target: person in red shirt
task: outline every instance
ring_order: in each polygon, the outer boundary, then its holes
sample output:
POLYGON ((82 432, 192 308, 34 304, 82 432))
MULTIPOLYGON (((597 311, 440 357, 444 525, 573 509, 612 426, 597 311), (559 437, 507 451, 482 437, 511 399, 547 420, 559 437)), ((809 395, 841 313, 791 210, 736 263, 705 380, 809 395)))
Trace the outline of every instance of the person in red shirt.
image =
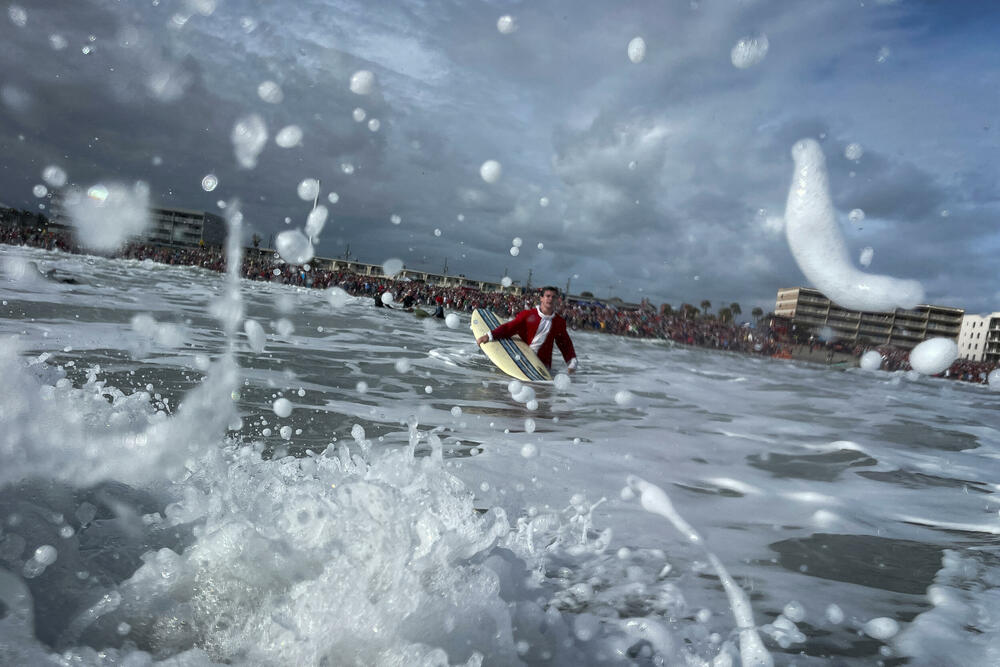
POLYGON ((578 368, 578 362, 573 345, 569 336, 565 320, 555 312, 559 299, 559 291, 557 287, 547 286, 542 288, 542 292, 539 305, 535 308, 524 310, 517 314, 514 319, 499 326, 476 340, 478 345, 497 339, 511 338, 516 335, 528 343, 545 365, 551 370, 553 347, 557 345, 567 365, 567 372, 572 373, 578 368))

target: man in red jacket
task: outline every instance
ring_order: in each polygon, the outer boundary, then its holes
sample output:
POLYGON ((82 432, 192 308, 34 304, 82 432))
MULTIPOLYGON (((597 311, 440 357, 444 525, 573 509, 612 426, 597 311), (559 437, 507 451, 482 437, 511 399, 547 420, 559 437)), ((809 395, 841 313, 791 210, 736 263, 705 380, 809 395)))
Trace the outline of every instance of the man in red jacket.
POLYGON ((551 370, 553 346, 557 344, 567 365, 567 372, 572 373, 576 370, 578 363, 573 345, 569 336, 564 318, 554 312, 559 298, 559 290, 555 287, 547 286, 543 288, 539 306, 519 312, 514 319, 497 327, 490 332, 476 339, 478 345, 497 339, 512 338, 515 334, 528 343, 545 365, 551 370))

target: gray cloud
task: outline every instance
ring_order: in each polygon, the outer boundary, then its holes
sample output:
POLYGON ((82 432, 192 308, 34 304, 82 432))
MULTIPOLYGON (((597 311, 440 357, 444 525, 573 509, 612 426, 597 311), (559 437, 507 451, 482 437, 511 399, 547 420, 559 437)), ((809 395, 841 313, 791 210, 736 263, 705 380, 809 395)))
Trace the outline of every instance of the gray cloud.
POLYGON ((60 164, 74 182, 146 180, 157 202, 211 210, 219 199, 240 198, 249 227, 265 236, 304 221, 311 204, 297 199, 296 186, 305 177, 321 178, 323 193, 338 192, 319 248, 322 255, 352 254, 374 262, 398 256, 411 266, 440 270, 446 258, 451 272, 497 278, 506 270, 517 279, 547 282, 634 299, 729 302, 772 307, 775 290, 803 280, 773 222, 782 214, 791 176, 790 146, 801 137, 822 138, 834 196, 852 252, 870 244, 876 251, 872 269, 925 280, 929 298, 977 310, 996 309, 994 288, 983 287, 1000 241, 995 223, 997 210, 995 102, 975 94, 1000 68, 971 38, 974 17, 953 18, 940 29, 932 6, 910 3, 858 7, 831 0, 807 3, 632 3, 622 6, 564 0, 507 7, 453 1, 427 5, 311 0, 289 3, 219 0, 213 14, 203 17, 182 0, 139 3, 43 0, 24 4, 29 20, 23 28, 0 18, 0 200, 19 206, 38 206, 30 191, 46 164, 60 164), (239 169, 229 137, 234 121, 250 112, 263 116, 271 137, 254 170, 239 169), (739 37, 767 33, 771 49, 762 63, 743 71, 731 66, 728 53, 739 37), (360 68, 375 72, 377 88, 367 97, 350 92, 349 77, 360 68), (278 129, 295 124, 303 131, 302 145, 283 149, 273 142, 278 129), (648 43, 646 60, 635 65, 626 58, 626 44, 638 34, 648 43), (486 184, 477 172, 487 158, 504 164, 500 182, 486 184), (267 79, 281 85, 283 102, 268 105, 256 90, 267 79), (500 13, 515 13, 519 30, 502 36, 495 27, 500 13), (856 163, 843 158, 843 147, 854 140, 864 144, 866 154, 856 163), (219 189, 207 194, 199 185, 207 172, 219 177, 219 189), (866 210, 862 229, 845 221, 852 207, 866 210), (514 235, 525 240, 518 258, 507 252, 514 235), (366 111, 364 124, 351 118, 356 106, 366 111), (889 47, 889 59, 876 62, 880 48, 889 47), (381 121, 377 133, 366 126, 372 117, 381 121))

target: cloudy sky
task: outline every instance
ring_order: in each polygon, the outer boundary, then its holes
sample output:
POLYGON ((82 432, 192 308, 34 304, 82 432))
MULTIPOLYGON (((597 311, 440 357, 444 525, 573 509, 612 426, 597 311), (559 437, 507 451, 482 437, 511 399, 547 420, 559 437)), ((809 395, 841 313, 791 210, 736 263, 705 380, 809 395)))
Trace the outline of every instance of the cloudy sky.
POLYGON ((776 288, 804 284, 781 228, 792 172, 791 145, 806 136, 819 140, 827 159, 832 197, 852 257, 872 247, 870 271, 922 281, 929 301, 977 312, 1000 310, 1000 53, 996 39, 1000 3, 915 1, 586 0, 366 2, 343 0, 21 0, 4 6, 0 32, 0 203, 35 209, 45 201, 32 194, 46 167, 56 165, 80 186, 145 181, 158 205, 216 211, 218 200, 240 198, 248 227, 264 236, 304 225, 311 206, 296 193, 302 179, 318 177, 330 215, 317 250, 321 256, 351 255, 369 263, 399 257, 410 267, 497 280, 506 272, 516 280, 557 285, 635 300, 727 304, 773 309, 776 288), (265 122, 269 139, 252 168, 239 164, 232 138, 235 123, 255 113, 265 122), (352 92, 351 77, 362 69, 375 74, 367 94, 352 92), (480 176, 486 160, 499 161, 503 174, 491 184, 480 176), (301 141, 290 147, 275 142, 290 125, 302 131, 301 141), (644 59, 629 57, 629 42, 639 36, 646 44, 644 59), (749 60, 733 57, 740 40, 752 40, 749 60), (211 193, 201 187, 207 174, 219 181, 211 193), (514 237, 524 240, 518 256, 509 254, 514 237))

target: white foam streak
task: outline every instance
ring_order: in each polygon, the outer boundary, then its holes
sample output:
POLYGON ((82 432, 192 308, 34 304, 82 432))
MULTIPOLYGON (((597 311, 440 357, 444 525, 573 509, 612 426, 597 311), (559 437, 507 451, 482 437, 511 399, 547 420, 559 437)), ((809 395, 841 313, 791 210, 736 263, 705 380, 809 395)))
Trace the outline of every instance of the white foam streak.
MULTIPOLYGON (((744 591, 739 588, 719 559, 706 548, 705 552, 724 587, 733 614, 740 632, 740 652, 743 665, 767 667, 773 664, 772 657, 765 647, 756 629, 751 605, 744 591)), ((636 476, 629 476, 628 481, 629 487, 639 495, 641 506, 648 511, 668 519, 690 542, 704 546, 703 540, 696 530, 677 513, 666 493, 658 487, 636 476)))
POLYGON ((796 143, 792 150, 795 166, 785 213, 785 231, 790 250, 807 280, 833 301, 844 308, 869 311, 890 311, 897 307, 912 308, 924 299, 924 290, 918 282, 862 272, 853 266, 849 258, 845 242, 839 229, 830 195, 825 161, 821 148, 815 140, 805 139, 796 143))

